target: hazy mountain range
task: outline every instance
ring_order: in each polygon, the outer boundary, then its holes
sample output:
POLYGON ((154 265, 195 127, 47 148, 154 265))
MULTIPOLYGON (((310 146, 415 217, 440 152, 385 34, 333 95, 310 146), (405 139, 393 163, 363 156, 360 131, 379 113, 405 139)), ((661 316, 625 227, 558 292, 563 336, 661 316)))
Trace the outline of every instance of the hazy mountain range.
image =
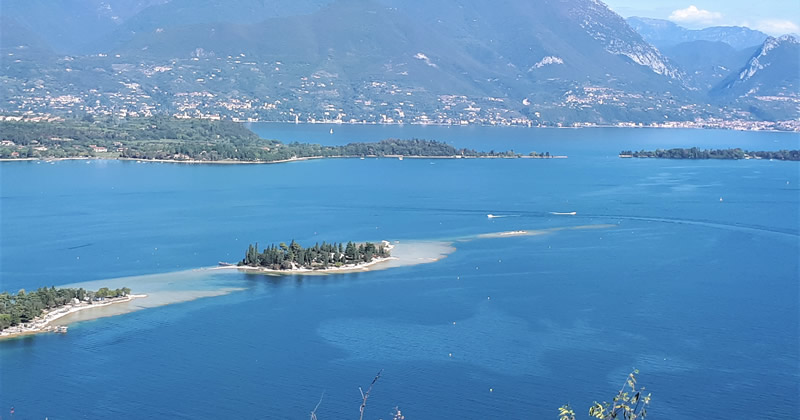
POLYGON ((760 45, 769 37, 765 33, 744 27, 734 26, 723 26, 711 27, 699 30, 692 30, 684 28, 668 20, 637 17, 631 17, 626 20, 646 41, 659 48, 671 47, 682 43, 698 41, 723 42, 738 50, 760 45))
POLYGON ((88 112, 134 114, 157 112, 277 120, 320 120, 410 122, 555 123, 686 120, 711 117, 782 120, 798 117, 798 43, 792 38, 772 38, 746 28, 713 28, 694 32, 665 21, 632 18, 627 21, 596 0, 232 0, 62 0, 4 0, 0 19, 3 87, 0 111, 88 112))

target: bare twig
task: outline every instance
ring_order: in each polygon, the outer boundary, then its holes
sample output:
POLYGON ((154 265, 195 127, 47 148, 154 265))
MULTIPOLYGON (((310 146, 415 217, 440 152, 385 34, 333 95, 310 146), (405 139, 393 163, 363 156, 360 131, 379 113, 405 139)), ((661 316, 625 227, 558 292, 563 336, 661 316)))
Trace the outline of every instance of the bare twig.
POLYGON ((322 393, 319 401, 310 415, 310 420, 318 420, 316 413, 317 410, 321 404, 323 400, 325 394, 324 390, 322 393))
POLYGON ((365 394, 360 386, 359 388, 362 398, 362 403, 360 407, 360 415, 359 420, 363 420, 364 413, 368 397, 373 387, 380 377, 382 373, 383 369, 381 369, 377 374, 370 385, 366 393, 365 394))

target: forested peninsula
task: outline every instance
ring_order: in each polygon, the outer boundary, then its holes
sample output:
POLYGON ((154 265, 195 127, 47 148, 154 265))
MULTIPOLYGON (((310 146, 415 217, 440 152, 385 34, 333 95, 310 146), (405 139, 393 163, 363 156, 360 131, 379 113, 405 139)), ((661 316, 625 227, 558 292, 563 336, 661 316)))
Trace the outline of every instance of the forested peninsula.
POLYGON ((729 160, 752 159, 762 159, 796 161, 800 161, 800 150, 760 151, 746 151, 740 148, 728 149, 700 149, 695 147, 691 148, 658 149, 654 151, 621 151, 619 157, 622 158, 650 158, 673 159, 714 159, 729 160))
POLYGON ((347 244, 319 242, 312 247, 304 248, 292 239, 291 244, 281 243, 277 245, 273 244, 260 251, 257 243, 250 245, 243 259, 238 263, 237 267, 250 267, 276 271, 309 270, 320 270, 348 268, 358 268, 390 258, 392 246, 387 240, 377 244, 369 242, 361 243, 348 242, 347 244))
POLYGON ((0 333, 7 333, 8 329, 29 323, 15 332, 36 332, 45 327, 47 323, 63 315, 77 310, 114 302, 130 300, 131 289, 125 287, 117 289, 102 288, 96 291, 89 291, 82 288, 48 288, 44 287, 28 293, 24 289, 15 294, 11 294, 7 292, 0 294, 0 333))
POLYGON ((262 139, 243 124, 234 122, 163 117, 152 117, 120 120, 75 119, 41 122, 0 120, 0 159, 100 158, 173 161, 182 162, 265 163, 318 158, 349 157, 427 157, 450 158, 516 158, 524 156, 513 151, 483 152, 453 146, 442 142, 418 139, 403 140, 391 139, 369 143, 351 143, 346 145, 332 146, 297 142, 285 144, 275 140, 262 139))

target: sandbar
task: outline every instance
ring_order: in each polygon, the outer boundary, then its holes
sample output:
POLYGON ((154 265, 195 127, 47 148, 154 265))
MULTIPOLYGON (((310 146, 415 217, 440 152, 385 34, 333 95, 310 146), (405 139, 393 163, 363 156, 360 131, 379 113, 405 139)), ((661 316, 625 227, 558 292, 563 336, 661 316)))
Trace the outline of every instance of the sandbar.
POLYGON ((83 303, 64 307, 44 313, 31 323, 7 329, 0 333, 0 340, 20 336, 52 331, 57 327, 73 323, 128 313, 139 310, 209 297, 219 296, 246 289, 247 283, 242 281, 241 277, 231 276, 225 273, 263 274, 272 276, 311 275, 330 275, 366 272, 438 262, 456 251, 455 243, 475 240, 544 235, 566 230, 603 229, 617 227, 612 224, 596 224, 527 230, 518 230, 470 235, 447 240, 433 241, 406 240, 389 242, 392 256, 385 258, 378 258, 368 263, 316 270, 299 268, 291 270, 270 270, 265 268, 232 266, 222 267, 211 267, 166 273, 97 280, 61 286, 94 290, 104 287, 113 288, 129 287, 137 294, 93 304, 83 303))
POLYGON ((544 235, 566 230, 577 230, 600 229, 604 229, 616 227, 616 225, 610 224, 595 224, 591 225, 585 225, 566 227, 560 227, 544 229, 528 230, 521 230, 498 232, 487 233, 464 237, 460 240, 465 241, 479 239, 486 239, 525 236, 533 236, 544 235))

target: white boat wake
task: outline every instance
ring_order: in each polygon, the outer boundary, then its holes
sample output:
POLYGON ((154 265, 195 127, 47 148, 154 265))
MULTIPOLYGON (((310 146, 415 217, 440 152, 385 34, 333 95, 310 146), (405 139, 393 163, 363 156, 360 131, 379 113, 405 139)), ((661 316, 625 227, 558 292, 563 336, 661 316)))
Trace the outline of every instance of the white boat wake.
POLYGON ((487 218, 491 219, 498 218, 513 217, 517 217, 521 215, 501 215, 487 214, 487 218))

